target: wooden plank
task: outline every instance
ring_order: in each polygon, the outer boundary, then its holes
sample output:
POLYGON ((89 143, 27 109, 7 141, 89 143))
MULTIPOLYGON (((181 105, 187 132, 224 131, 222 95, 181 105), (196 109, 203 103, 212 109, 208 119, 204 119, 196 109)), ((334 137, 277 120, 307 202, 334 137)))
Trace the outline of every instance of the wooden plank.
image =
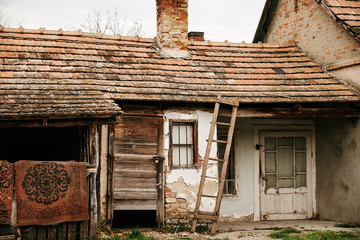
POLYGON ((155 192, 114 192, 114 199, 134 199, 139 200, 143 199, 146 200, 157 199, 157 193, 155 192))
POLYGON ((56 240, 57 238, 57 227, 55 226, 51 226, 47 227, 47 239, 50 240, 56 240))
MULTIPOLYGON (((326 118, 345 117, 360 117, 360 113, 359 109, 355 108, 306 108, 299 105, 294 106, 294 108, 239 108, 237 113, 237 117, 248 117, 277 118, 305 118, 322 117, 326 118)), ((227 117, 231 116, 231 111, 227 110, 229 109, 222 108, 218 116, 227 116, 227 117)))
POLYGON ((156 167, 153 159, 150 163, 150 161, 145 162, 141 162, 141 164, 138 164, 140 163, 135 161, 133 162, 126 162, 128 161, 121 162, 119 161, 115 162, 115 169, 122 170, 137 170, 139 171, 152 170, 156 171, 156 167))
POLYGON ((156 171, 133 171, 124 169, 118 170, 120 169, 115 169, 115 178, 119 176, 123 177, 134 178, 156 178, 156 171))
POLYGON ((10 235, 11 233, 11 229, 10 225, 5 224, 1 224, 0 227, 0 232, 2 236, 5 235, 10 235))
POLYGON ((165 179, 164 175, 165 171, 164 162, 165 157, 164 144, 164 121, 162 117, 160 120, 159 118, 158 135, 158 146, 157 153, 159 157, 159 159, 157 163, 156 164, 157 174, 156 178, 157 178, 157 211, 156 213, 157 217, 156 216, 159 230, 160 228, 164 227, 165 213, 165 192, 164 188, 165 184, 165 179))
MULTIPOLYGON (((124 182, 119 179, 116 179, 115 181, 115 185, 117 186, 121 186, 121 188, 147 188, 156 189, 156 180, 155 182, 153 178, 148 178, 149 181, 141 182, 131 182, 129 179, 125 178, 127 181, 128 182, 124 182)), ((145 180, 147 179, 146 177, 145 180)))
POLYGON ((46 240, 47 238, 47 227, 43 226, 38 226, 37 229, 37 240, 46 240))
POLYGON ((8 235, 4 236, 0 236, 0 240, 16 240, 17 239, 16 235, 8 235))
POLYGON ((153 204, 128 204, 128 205, 121 203, 115 202, 114 205, 114 210, 148 210, 157 210, 157 204, 155 199, 153 204))
POLYGON ((32 227, 21 227, 20 230, 21 235, 21 239, 26 240, 31 240, 36 239, 37 230, 35 226, 30 226, 32 227))
POLYGON ((113 205, 114 200, 113 198, 114 184, 115 186, 114 175, 114 158, 115 152, 114 154, 115 134, 115 128, 113 125, 108 127, 108 156, 107 161, 108 159, 107 166, 108 164, 107 181, 107 214, 106 218, 107 220, 107 224, 111 230, 111 227, 113 219, 113 210, 114 212, 113 205))
POLYGON ((85 240, 89 238, 88 228, 89 222, 90 221, 80 221, 79 224, 79 234, 80 240, 85 240))
POLYGON ((76 240, 76 222, 70 222, 68 223, 67 234, 67 240, 76 240))
POLYGON ((115 161, 115 165, 117 164, 121 164, 121 162, 122 160, 127 161, 141 161, 146 162, 146 161, 154 163, 153 162, 153 157, 157 156, 156 155, 144 154, 129 154, 121 153, 117 153, 114 155, 115 161))
POLYGON ((66 239, 67 235, 67 223, 60 223, 58 226, 58 238, 59 240, 64 239, 66 239))
MULTIPOLYGON (((98 221, 97 216, 98 216, 97 201, 97 194, 96 181, 97 171, 94 172, 94 173, 89 176, 89 203, 90 213, 89 234, 89 238, 91 239, 95 239, 96 235, 97 225, 98 221)), ((96 164, 97 167, 99 164, 99 134, 98 129, 96 123, 95 123, 91 126, 90 133, 90 152, 89 157, 90 155, 89 162, 92 164, 96 164)))

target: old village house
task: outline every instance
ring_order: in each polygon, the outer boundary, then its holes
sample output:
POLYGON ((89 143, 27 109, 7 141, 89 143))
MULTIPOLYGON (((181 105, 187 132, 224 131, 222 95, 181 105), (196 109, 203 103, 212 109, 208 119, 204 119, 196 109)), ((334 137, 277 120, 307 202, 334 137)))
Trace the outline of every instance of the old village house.
MULTIPOLYGON (((0 56, 1 122, 2 143, 1 159, 13 162, 20 160, 87 162, 89 205, 89 221, 61 223, 53 226, 23 226, 19 231, 23 239, 47 237, 55 239, 67 235, 68 239, 94 237, 96 228, 104 224, 113 225, 126 213, 151 212, 153 216, 144 218, 162 224, 188 224, 192 220, 215 102, 238 103, 235 128, 219 220, 242 220, 307 219, 315 217, 352 222, 359 222, 359 149, 359 94, 357 90, 325 71, 321 65, 305 54, 300 43, 237 43, 204 41, 201 33, 188 33, 187 0, 157 0, 158 35, 153 39, 61 31, 0 28, 0 56)), ((209 196, 217 191, 217 178, 222 165, 210 160, 208 175, 214 177, 205 182, 205 191, 209 196)), ((1 225, 1 235, 16 234, 16 212, 11 217, 12 225, 1 225)), ((220 108, 219 121, 229 122, 231 107, 225 104, 220 108)), ((214 206, 214 199, 208 198, 201 202, 201 210, 210 211, 214 206)), ((226 125, 215 129, 215 138, 220 141, 224 140, 226 125)), ((221 158, 222 144, 212 147, 211 158, 221 158)))

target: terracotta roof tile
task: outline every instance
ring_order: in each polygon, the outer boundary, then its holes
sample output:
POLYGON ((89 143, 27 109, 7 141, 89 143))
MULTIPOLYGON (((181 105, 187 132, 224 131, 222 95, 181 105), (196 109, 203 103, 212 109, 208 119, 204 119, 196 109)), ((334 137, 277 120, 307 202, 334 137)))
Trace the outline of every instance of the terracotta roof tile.
POLYGON ((356 0, 322 0, 321 3, 322 5, 327 11, 335 20, 339 22, 352 34, 359 40, 360 40, 360 1, 356 0))
POLYGON ((359 101, 358 94, 330 76, 293 44, 262 44, 195 42, 188 47, 192 59, 167 59, 157 54, 152 39, 147 39, 113 36, 104 36, 75 32, 61 32, 56 31, 24 30, 22 34, 19 29, 3 29, 0 33, 0 93, 1 97, 0 113, 8 117, 18 116, 47 115, 52 116, 60 114, 108 114, 119 111, 112 100, 178 101, 214 102, 220 97, 245 103, 317 102, 340 102, 359 101))

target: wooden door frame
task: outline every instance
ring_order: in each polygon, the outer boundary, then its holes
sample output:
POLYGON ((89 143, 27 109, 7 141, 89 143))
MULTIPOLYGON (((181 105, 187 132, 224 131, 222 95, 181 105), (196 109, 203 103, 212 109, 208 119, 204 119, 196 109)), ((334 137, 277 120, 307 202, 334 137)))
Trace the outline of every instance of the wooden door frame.
POLYGON ((310 136, 311 142, 310 146, 311 156, 311 171, 312 177, 310 185, 311 185, 311 189, 309 193, 312 199, 312 217, 315 217, 317 213, 316 200, 316 171, 315 152, 316 148, 315 135, 315 126, 311 123, 307 125, 299 125, 302 123, 297 123, 295 119, 289 124, 283 124, 279 123, 272 125, 258 124, 260 125, 254 125, 254 179, 253 177, 254 189, 253 203, 254 211, 254 221, 261 221, 260 211, 261 207, 260 178, 260 152, 262 148, 260 150, 256 150, 255 147, 256 145, 260 144, 260 131, 285 131, 287 132, 292 131, 294 132, 299 131, 306 131, 310 132, 311 138, 310 136))

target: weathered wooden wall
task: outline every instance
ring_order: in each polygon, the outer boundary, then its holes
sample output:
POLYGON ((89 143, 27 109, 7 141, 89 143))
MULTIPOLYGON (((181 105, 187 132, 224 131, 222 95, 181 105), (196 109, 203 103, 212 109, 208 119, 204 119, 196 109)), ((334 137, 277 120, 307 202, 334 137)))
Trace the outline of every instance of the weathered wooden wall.
POLYGON ((122 116, 120 120, 119 124, 115 126, 115 145, 114 168, 114 210, 156 210, 158 197, 157 188, 157 169, 153 158, 158 156, 158 145, 159 129, 162 128, 162 118, 155 117, 133 116, 122 116))

